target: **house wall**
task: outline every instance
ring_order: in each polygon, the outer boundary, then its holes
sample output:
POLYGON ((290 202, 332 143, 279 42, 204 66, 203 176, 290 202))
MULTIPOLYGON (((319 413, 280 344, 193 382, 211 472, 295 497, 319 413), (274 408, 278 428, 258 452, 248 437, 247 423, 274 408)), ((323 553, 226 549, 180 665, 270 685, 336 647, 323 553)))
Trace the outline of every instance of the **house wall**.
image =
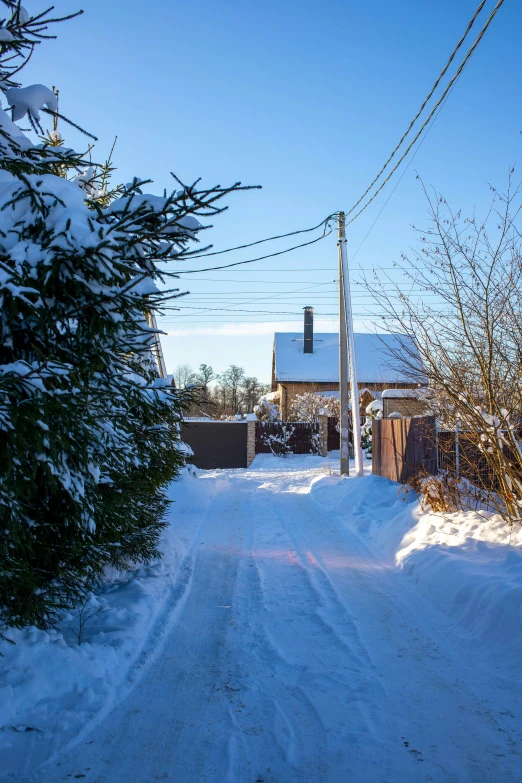
MULTIPOLYGON (((288 416, 290 405, 297 395, 303 394, 307 392, 316 392, 339 391, 339 383, 295 382, 275 383, 275 390, 279 391, 280 395, 280 403, 282 419, 285 420, 288 416)), ((371 391, 381 391, 387 388, 411 388, 411 384, 367 383, 362 381, 357 384, 359 389, 367 388, 371 391)), ((414 402, 411 399, 407 402, 414 402)))

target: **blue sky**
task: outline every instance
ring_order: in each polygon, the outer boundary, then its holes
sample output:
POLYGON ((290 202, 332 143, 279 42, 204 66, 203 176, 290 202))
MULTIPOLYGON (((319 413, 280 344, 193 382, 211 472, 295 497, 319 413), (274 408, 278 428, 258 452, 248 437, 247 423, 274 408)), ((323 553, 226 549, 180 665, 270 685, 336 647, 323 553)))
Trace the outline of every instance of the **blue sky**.
MULTIPOLYGON (((228 213, 216 219, 209 236, 216 250, 315 224, 334 211, 349 208, 359 198, 401 136, 474 12, 479 0, 424 2, 413 0, 355 2, 268 0, 258 4, 237 0, 174 2, 163 0, 89 0, 81 18, 60 26, 58 40, 44 43, 23 74, 24 85, 37 82, 60 87, 61 110, 100 137, 96 156, 103 158, 117 134, 117 180, 127 181, 134 175, 153 178, 157 191, 170 186, 170 170, 189 181, 199 176, 208 184, 236 182, 262 185, 264 189, 230 197, 228 213)), ((349 230, 348 241, 353 267, 388 266, 415 241, 411 225, 422 226, 427 212, 415 173, 442 192, 454 207, 482 209, 489 203, 488 182, 503 186, 510 166, 522 157, 521 38, 522 7, 513 0, 506 0, 401 182, 357 256, 353 256, 391 191, 393 183, 349 230)), ((183 306, 224 307, 259 297, 255 308, 299 313, 306 303, 316 307, 319 328, 334 329, 335 323, 326 314, 335 312, 336 241, 333 236, 309 248, 242 268, 250 270, 196 275, 179 282, 182 289, 192 291, 183 306), (281 292, 280 305, 261 299, 281 292), (301 295, 284 293, 312 287, 301 295)), ((211 364, 220 372, 232 362, 269 381, 273 329, 300 329, 301 316, 192 315, 188 309, 163 321, 163 344, 169 371, 182 362, 211 364)), ((56 12, 69 12, 77 6, 70 0, 56 0, 56 12)), ((79 149, 84 143, 75 132, 66 132, 66 141, 79 149)), ((357 293, 354 310, 372 304, 357 293)), ((25 0, 30 11, 44 9, 44 3, 25 0)), ((244 251, 226 259, 253 258, 253 251, 244 251)), ((371 329, 369 319, 361 319, 355 329, 371 329)))

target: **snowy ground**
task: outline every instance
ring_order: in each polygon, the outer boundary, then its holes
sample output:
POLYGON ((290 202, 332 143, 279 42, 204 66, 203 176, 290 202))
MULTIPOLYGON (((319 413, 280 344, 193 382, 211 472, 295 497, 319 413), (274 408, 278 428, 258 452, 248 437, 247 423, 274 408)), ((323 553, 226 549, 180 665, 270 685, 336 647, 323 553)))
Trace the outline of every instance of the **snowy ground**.
POLYGON ((49 783, 80 778, 92 783, 147 783, 159 780, 187 783, 316 783, 432 781, 521 781, 522 687, 520 683, 522 559, 521 534, 472 515, 445 518, 422 514, 414 495, 398 495, 398 486, 370 475, 359 481, 328 474, 329 462, 313 456, 280 460, 263 454, 249 470, 208 471, 173 485, 175 526, 166 537, 167 556, 162 564, 108 587, 99 600, 106 601, 106 612, 96 616, 81 648, 62 637, 26 631, 17 638, 27 644, 2 645, 0 701, 10 712, 3 720, 0 749, 11 781, 49 783), (45 767, 36 767, 54 748, 56 752, 45 767), (57 746, 75 736, 84 725, 78 737, 60 751, 57 746))

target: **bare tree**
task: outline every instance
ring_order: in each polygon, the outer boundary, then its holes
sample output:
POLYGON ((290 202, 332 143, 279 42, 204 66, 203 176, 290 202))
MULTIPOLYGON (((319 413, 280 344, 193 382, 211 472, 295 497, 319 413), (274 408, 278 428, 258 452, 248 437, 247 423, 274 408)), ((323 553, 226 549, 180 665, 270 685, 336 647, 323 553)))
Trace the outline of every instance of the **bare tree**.
POLYGON ((200 364, 198 372, 194 375, 194 382, 201 391, 201 393, 204 397, 208 397, 209 394, 210 384, 216 377, 213 368, 209 365, 203 363, 200 364))
POLYGON ((90 611, 86 611, 92 599, 92 596, 88 596, 82 604, 77 609, 78 628, 77 630, 69 626, 70 629, 74 634, 77 637, 78 645, 81 645, 83 641, 85 625, 88 621, 98 614, 104 611, 104 607, 101 605, 96 606, 96 604, 92 607, 90 611))
MULTIPOLYGON (((404 274, 401 284, 380 270, 364 282, 385 313, 388 331, 406 336, 396 350, 391 351, 390 362, 408 373, 412 380, 430 388, 433 408, 441 425, 461 431, 460 459, 467 462, 467 473, 479 491, 479 499, 511 523, 521 520, 522 496, 522 459, 518 435, 522 409, 522 270, 521 237, 516 225, 521 209, 519 190, 512 185, 512 170, 505 194, 492 188, 492 203, 484 219, 455 213, 440 194, 423 189, 428 203, 430 223, 426 231, 417 231, 421 246, 403 257, 397 268, 404 274), (485 466, 483 480, 477 470, 478 462, 485 466), (412 286, 408 294, 404 289, 404 279, 412 286)), ((478 496, 471 487, 470 495, 478 496)))
POLYGON ((241 391, 242 405, 244 412, 253 412, 254 407, 262 396, 268 392, 268 386, 260 382, 257 377, 244 377, 241 386, 241 391))
POLYGON ((184 363, 177 366, 174 371, 174 377, 176 384, 177 388, 182 389, 186 387, 191 385, 194 381, 195 375, 192 367, 188 363, 184 363))
POLYGON ((240 413, 241 395, 241 387, 245 374, 244 369, 236 365, 231 365, 228 369, 223 372, 219 377, 220 388, 223 406, 230 409, 230 413, 235 414, 240 413))
POLYGON ((202 362, 199 367, 198 371, 192 375, 190 382, 194 384, 193 397, 193 401, 188 411, 190 415, 198 415, 200 414, 207 415, 213 406, 211 382, 217 377, 212 367, 202 362))

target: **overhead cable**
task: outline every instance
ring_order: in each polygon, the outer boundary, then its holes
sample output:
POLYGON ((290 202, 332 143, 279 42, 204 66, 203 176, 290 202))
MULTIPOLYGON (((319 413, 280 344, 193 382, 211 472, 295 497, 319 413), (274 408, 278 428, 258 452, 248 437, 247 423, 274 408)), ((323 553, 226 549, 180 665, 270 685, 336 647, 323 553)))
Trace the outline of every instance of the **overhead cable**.
POLYGON ((199 254, 188 253, 184 256, 193 259, 219 255, 247 248, 270 241, 274 241, 279 239, 286 238, 300 234, 309 233, 318 229, 322 226, 326 224, 335 217, 337 213, 333 213, 317 225, 313 227, 301 230, 294 231, 280 235, 270 237, 239 246, 222 250, 199 254))
MULTIPOLYGON (((419 138, 424 130, 431 120, 438 108, 443 102, 461 74, 470 58, 474 52, 504 1, 505 0, 498 0, 497 4, 486 21, 475 41, 467 53, 456 72, 448 84, 426 119, 421 126, 419 130, 398 161, 376 191, 361 209, 345 225, 349 225, 357 219, 360 215, 372 202, 388 182, 399 167, 419 138)), ((346 214, 351 214, 362 199, 360 199, 346 214)))
POLYGON ((465 31, 450 56, 446 64, 433 85, 429 93, 424 100, 416 115, 412 120, 396 146, 383 166, 374 179, 360 198, 346 214, 347 216, 355 210, 382 175, 418 119, 446 73, 466 38, 478 16, 484 7, 486 0, 482 0, 476 10, 465 31))
POLYGON ((332 232, 331 227, 327 232, 328 223, 324 221, 318 226, 324 225, 325 227, 322 235, 312 240, 275 253, 268 254, 264 256, 252 259, 232 263, 220 266, 191 270, 182 270, 178 272, 174 274, 192 274, 196 273, 220 270, 247 264, 266 259, 282 255, 293 251, 297 249, 311 245, 323 239, 332 232))

